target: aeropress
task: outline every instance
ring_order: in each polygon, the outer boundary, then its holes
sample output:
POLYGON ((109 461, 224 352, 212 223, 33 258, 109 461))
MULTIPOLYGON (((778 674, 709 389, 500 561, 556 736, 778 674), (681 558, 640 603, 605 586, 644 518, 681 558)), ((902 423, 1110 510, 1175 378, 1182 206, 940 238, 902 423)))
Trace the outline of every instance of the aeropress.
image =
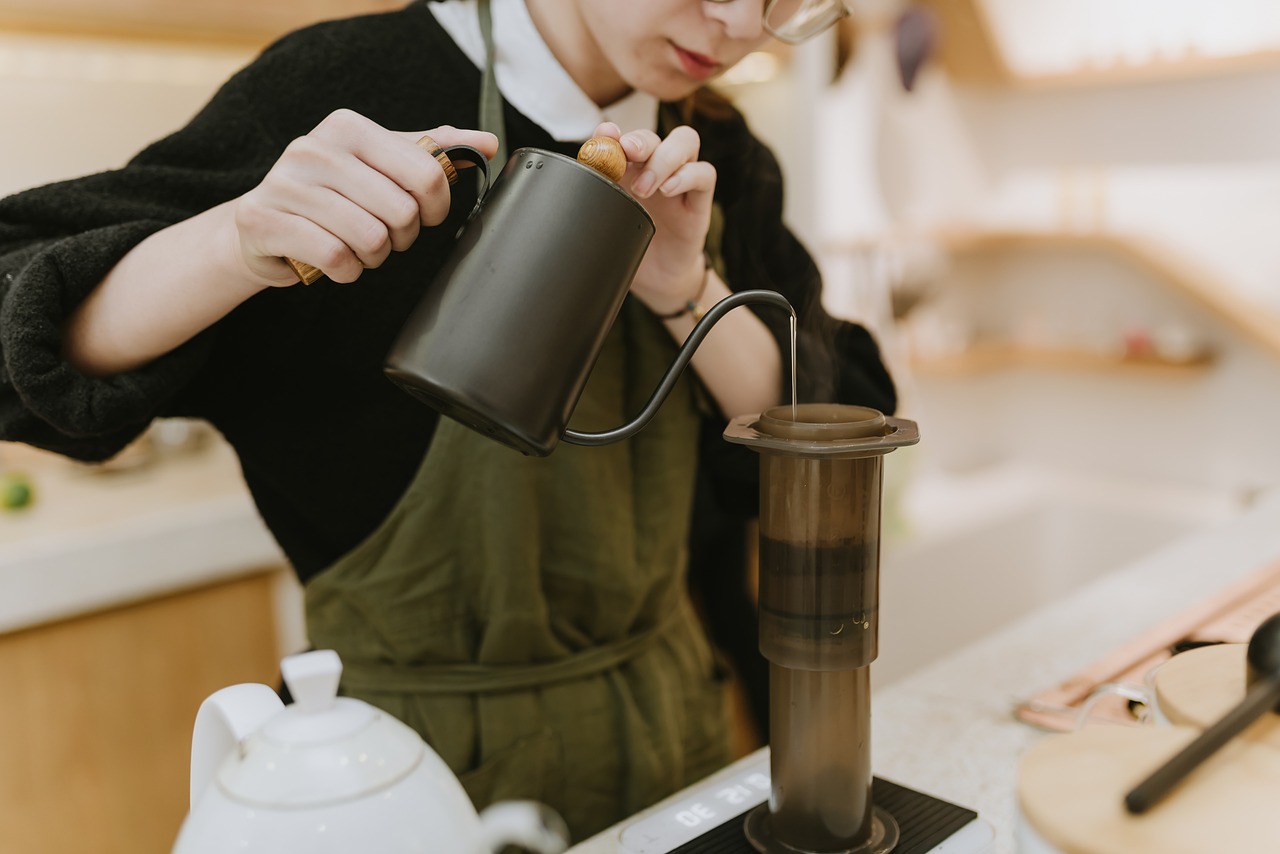
POLYGON ((771 853, 884 854, 896 846, 900 829, 889 811, 873 803, 870 749, 870 666, 878 651, 878 598, 883 459, 891 450, 918 442, 917 424, 866 407, 814 403, 777 407, 762 414, 734 419, 724 433, 726 440, 750 447, 760 454, 759 585, 760 650, 770 663, 770 799, 747 814, 744 833, 755 850, 771 853))

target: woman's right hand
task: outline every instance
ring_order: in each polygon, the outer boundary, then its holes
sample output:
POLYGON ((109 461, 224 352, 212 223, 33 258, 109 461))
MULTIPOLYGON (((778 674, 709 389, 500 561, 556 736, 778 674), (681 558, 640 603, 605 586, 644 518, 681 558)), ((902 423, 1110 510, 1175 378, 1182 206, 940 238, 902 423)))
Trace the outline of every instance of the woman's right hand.
POLYGON ((490 133, 444 126, 423 132, 393 132, 354 112, 340 109, 324 119, 313 131, 291 142, 260 184, 234 202, 235 239, 247 277, 261 286, 289 286, 298 279, 282 258, 289 257, 317 267, 336 283, 355 282, 366 268, 379 267, 393 251, 404 251, 414 242, 421 228, 443 222, 450 209, 450 188, 440 164, 415 142, 426 133, 443 148, 465 144, 491 157, 497 152, 497 138, 490 133))

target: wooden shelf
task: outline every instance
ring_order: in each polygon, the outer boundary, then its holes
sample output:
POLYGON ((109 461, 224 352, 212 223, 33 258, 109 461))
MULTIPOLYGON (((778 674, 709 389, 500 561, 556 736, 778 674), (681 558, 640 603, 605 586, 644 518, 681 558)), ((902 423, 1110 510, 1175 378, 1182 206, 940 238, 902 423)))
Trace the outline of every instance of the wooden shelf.
POLYGON ((1280 50, 1265 50, 1239 55, 1191 55, 1178 59, 1156 59, 1140 64, 1119 61, 1105 66, 1090 65, 1068 72, 1027 74, 1011 67, 1001 50, 987 13, 979 0, 919 0, 934 12, 938 19, 941 32, 938 59, 950 77, 958 82, 1021 89, 1045 89, 1133 84, 1280 68, 1280 50))
POLYGON ((1001 370, 1022 369, 1075 372, 1160 374, 1172 377, 1202 375, 1214 362, 1212 355, 1207 353, 1183 360, 1175 360, 1154 356, 1130 356, 1071 349, 1035 349, 1013 345, 989 343, 976 345, 952 356, 912 360, 912 368, 917 375, 946 377, 969 376, 1001 370))
POLYGON ((1003 252, 1024 249, 1066 249, 1109 253, 1164 283, 1280 358, 1280 315, 1267 307, 1239 297, 1231 286, 1193 262, 1176 257, 1173 250, 1144 238, 1104 232, 992 231, 951 231, 940 235, 941 242, 954 255, 1003 252))

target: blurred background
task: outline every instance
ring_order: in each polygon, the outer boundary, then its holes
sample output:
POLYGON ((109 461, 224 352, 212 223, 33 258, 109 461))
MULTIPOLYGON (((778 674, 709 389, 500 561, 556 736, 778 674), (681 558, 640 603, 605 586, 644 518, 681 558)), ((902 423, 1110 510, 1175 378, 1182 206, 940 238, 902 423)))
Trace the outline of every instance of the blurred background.
MULTIPOLYGON (((786 217, 823 267, 829 310, 875 330, 901 390, 900 414, 920 422, 921 445, 897 452, 886 467, 881 651, 873 676, 883 686, 1126 563, 1239 514, 1280 479, 1280 250, 1280 6, 1271 0, 853 0, 856 14, 812 43, 753 54, 720 83, 778 155, 788 182, 786 217)), ((248 503, 232 454, 200 423, 164 422, 112 463, 84 467, 0 442, 0 850, 166 851, 186 806, 186 753, 195 706, 210 691, 235 681, 275 681, 277 656, 305 646, 292 578, 248 503)), ((309 21, 400 6, 399 0, 0 0, 0 194, 120 165, 141 147, 185 123, 219 84, 279 34, 309 21)))

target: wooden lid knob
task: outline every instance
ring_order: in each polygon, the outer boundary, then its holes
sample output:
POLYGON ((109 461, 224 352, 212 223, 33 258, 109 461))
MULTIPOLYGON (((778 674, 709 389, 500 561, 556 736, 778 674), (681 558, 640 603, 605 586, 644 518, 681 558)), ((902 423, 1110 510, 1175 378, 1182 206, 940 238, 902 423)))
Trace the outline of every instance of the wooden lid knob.
POLYGON ((621 145, 617 140, 607 137, 591 137, 581 147, 577 156, 578 161, 591 167, 616 183, 620 180, 627 167, 627 160, 621 145))

